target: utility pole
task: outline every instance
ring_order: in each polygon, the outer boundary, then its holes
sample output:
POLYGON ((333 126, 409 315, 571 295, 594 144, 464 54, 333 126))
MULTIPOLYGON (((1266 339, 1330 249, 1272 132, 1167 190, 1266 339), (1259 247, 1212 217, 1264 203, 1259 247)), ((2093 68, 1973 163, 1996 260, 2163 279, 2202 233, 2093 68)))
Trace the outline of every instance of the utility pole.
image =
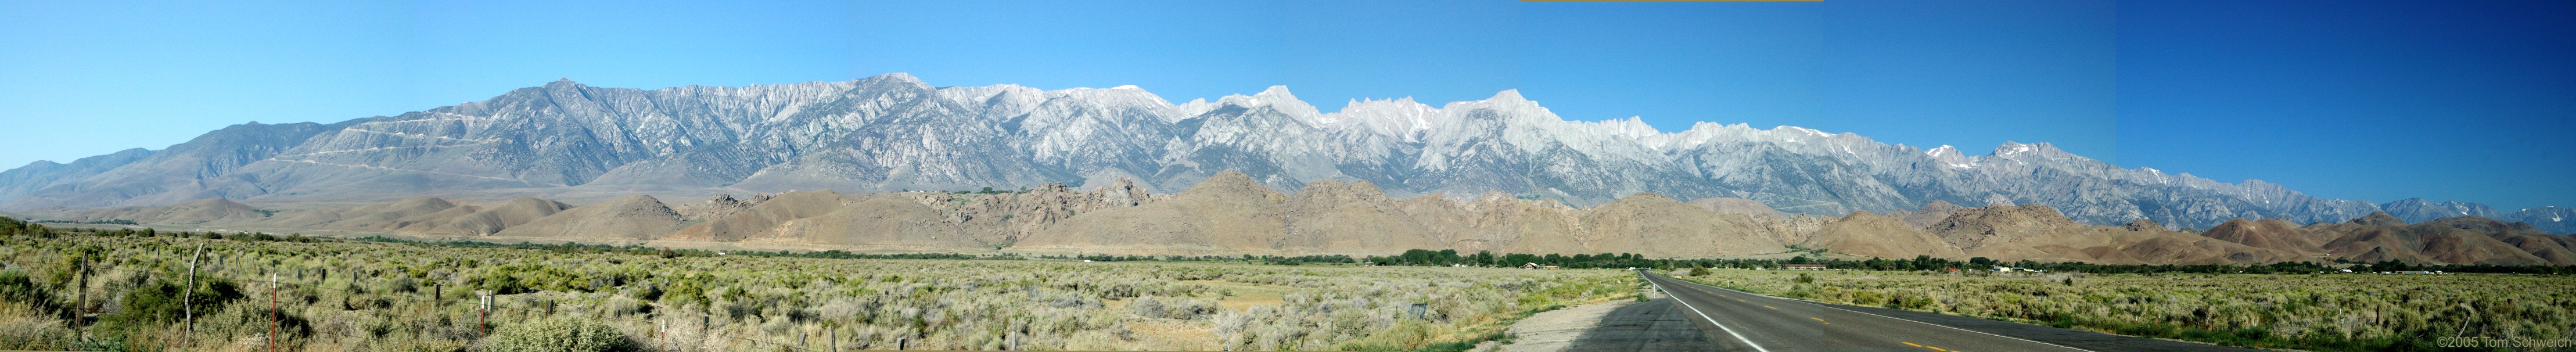
POLYGON ((183 343, 189 346, 193 346, 193 294, 196 287, 195 283, 199 265, 203 258, 203 243, 199 243, 192 256, 189 274, 187 278, 187 285, 183 290, 182 298, 184 314, 183 343))

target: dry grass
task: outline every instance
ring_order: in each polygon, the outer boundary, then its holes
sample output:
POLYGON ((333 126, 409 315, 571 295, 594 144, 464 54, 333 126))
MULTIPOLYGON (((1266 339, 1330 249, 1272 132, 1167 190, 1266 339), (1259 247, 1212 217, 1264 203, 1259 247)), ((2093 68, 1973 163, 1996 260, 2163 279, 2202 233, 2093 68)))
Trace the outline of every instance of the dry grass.
POLYGON ((1294 291, 1287 287, 1270 286, 1213 280, 1196 280, 1184 282, 1205 285, 1214 288, 1220 296, 1218 303, 1224 309, 1236 312, 1249 312, 1253 306, 1275 306, 1285 302, 1284 294, 1294 291))
MULTIPOLYGON (((276 342, 304 351, 473 351, 483 335, 473 303, 475 290, 500 291, 489 321, 497 327, 556 317, 601 320, 648 349, 661 351, 823 349, 836 343, 843 348, 892 348, 899 341, 912 348, 957 349, 1270 350, 1417 350, 1443 343, 1484 338, 1533 309, 1629 297, 1634 277, 1615 270, 1530 270, 1426 267, 1282 266, 1201 263, 962 260, 865 260, 732 257, 680 257, 354 242, 257 242, 187 238, 70 236, 56 239, 8 238, 0 249, 11 270, 26 272, 59 297, 70 297, 71 285, 60 279, 72 247, 102 248, 101 272, 92 282, 90 311, 115 315, 139 287, 183 279, 190 248, 203 243, 210 254, 203 275, 239 279, 245 300, 198 312, 199 329, 193 341, 178 339, 168 324, 143 324, 120 331, 92 331, 132 350, 216 350, 262 346, 267 340, 267 276, 274 274, 290 285, 278 292, 293 327, 276 342), (1428 303, 1423 319, 1411 318, 1408 305, 1428 303)), ((47 341, 63 322, 24 314, 0 317, 0 341, 47 341)))

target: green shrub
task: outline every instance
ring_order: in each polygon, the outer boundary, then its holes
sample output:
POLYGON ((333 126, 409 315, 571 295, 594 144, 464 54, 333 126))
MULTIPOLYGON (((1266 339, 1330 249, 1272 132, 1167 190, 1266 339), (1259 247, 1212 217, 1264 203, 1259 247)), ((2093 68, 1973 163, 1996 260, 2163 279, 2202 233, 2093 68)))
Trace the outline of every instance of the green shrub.
POLYGON ((23 271, 14 270, 0 270, 0 301, 13 302, 19 302, 41 311, 51 311, 54 304, 52 295, 23 271))
MULTIPOLYGON (((128 328, 143 328, 180 321, 186 313, 186 302, 182 301, 182 283, 157 281, 128 291, 122 301, 122 309, 117 313, 103 317, 101 324, 111 329, 128 328)), ((234 284, 226 280, 209 279, 198 283, 199 287, 192 294, 184 295, 194 300, 196 310, 201 314, 222 311, 224 305, 245 297, 234 284)))
POLYGON ((613 327, 597 321, 580 319, 556 318, 503 327, 482 342, 479 350, 493 352, 589 352, 612 351, 640 351, 639 346, 613 327))

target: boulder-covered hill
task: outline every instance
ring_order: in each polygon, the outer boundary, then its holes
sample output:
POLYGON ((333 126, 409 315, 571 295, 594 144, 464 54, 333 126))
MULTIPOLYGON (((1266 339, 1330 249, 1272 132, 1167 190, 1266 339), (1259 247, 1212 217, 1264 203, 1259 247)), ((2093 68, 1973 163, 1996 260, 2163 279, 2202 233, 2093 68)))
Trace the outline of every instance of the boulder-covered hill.
MULTIPOLYGON (((2145 218, 2172 228, 2208 228, 2236 218, 2277 218, 2299 223, 2338 222, 2383 210, 2419 217, 2484 207, 2422 206, 2318 198, 2262 181, 2227 183, 2147 168, 2126 168, 2068 153, 2044 143, 2006 143, 1981 156, 1953 148, 1883 144, 1863 136, 1784 126, 1770 129, 1703 123, 1679 132, 1659 132, 1638 120, 1570 121, 1511 90, 1483 100, 1427 105, 1406 99, 1356 101, 1327 114, 1278 86, 1255 94, 1175 103, 1133 86, 1044 90, 1018 86, 938 87, 900 73, 847 81, 727 87, 692 86, 650 90, 595 87, 564 80, 510 91, 488 100, 336 123, 246 124, 229 127, 157 151, 137 149, 61 163, 40 162, 0 173, 0 210, 27 212, 166 205, 211 197, 262 204, 301 202, 390 202, 412 197, 494 199, 526 195, 589 204, 635 194, 703 196, 829 189, 852 194, 918 190, 1021 189, 1059 183, 1090 190, 1125 178, 1148 190, 1186 190, 1224 170, 1239 170, 1261 185, 1286 194, 1322 180, 1370 184, 1389 197, 1499 194, 1590 207, 1646 192, 1678 199, 1739 198, 1797 215, 1840 216, 1855 211, 1887 213, 1939 202, 1962 205, 2033 204, 2050 206, 2078 222, 2108 226, 2145 218)), ((2530 223, 2544 232, 2576 232, 2569 208, 2542 207, 2505 214, 2463 214, 2530 223)), ((1707 209, 1732 213, 1731 204, 1700 204, 1707 209)))

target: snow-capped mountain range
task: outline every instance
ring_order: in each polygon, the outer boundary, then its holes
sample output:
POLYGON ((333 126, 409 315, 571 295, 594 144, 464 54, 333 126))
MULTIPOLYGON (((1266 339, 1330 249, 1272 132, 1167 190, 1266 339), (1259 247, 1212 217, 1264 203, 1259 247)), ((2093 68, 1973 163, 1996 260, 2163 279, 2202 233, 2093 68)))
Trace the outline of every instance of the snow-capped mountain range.
POLYGON ((710 191, 763 192, 828 189, 851 192, 1035 187, 1058 182, 1082 187, 1127 177, 1161 192, 1177 191, 1224 170, 1237 170, 1283 192, 1323 179, 1371 182, 1397 196, 1436 194, 1462 198, 1492 191, 1589 207, 1642 191, 1683 199, 1730 197, 1756 200, 1785 212, 1831 215, 1909 210, 1937 200, 1960 204, 2045 204, 2078 221, 2112 225, 2145 218, 2176 227, 2207 228, 2235 218, 2280 218, 2300 222, 2338 222, 2385 210, 2414 222, 2467 214, 2524 222, 2554 233, 2576 232, 2576 208, 2544 207, 2503 214, 2477 204, 2322 199, 2258 180, 2229 183, 2148 168, 2126 168, 2064 152, 2044 143, 2007 143, 1984 155, 1968 155, 1957 148, 1884 144, 1859 135, 1785 126, 1768 129, 1707 123, 1667 134, 1634 118, 1591 122, 1566 120, 1514 91, 1435 107, 1407 99, 1354 101, 1329 114, 1277 86, 1258 93, 1176 104, 1135 86, 1043 90, 1020 86, 936 87, 900 73, 848 81, 731 87, 692 86, 652 90, 591 87, 566 80, 515 90, 485 101, 337 123, 238 124, 159 151, 137 149, 61 163, 39 162, 0 174, 0 210, 68 209, 167 204, 205 198, 276 202, 386 200, 412 196, 710 191))

